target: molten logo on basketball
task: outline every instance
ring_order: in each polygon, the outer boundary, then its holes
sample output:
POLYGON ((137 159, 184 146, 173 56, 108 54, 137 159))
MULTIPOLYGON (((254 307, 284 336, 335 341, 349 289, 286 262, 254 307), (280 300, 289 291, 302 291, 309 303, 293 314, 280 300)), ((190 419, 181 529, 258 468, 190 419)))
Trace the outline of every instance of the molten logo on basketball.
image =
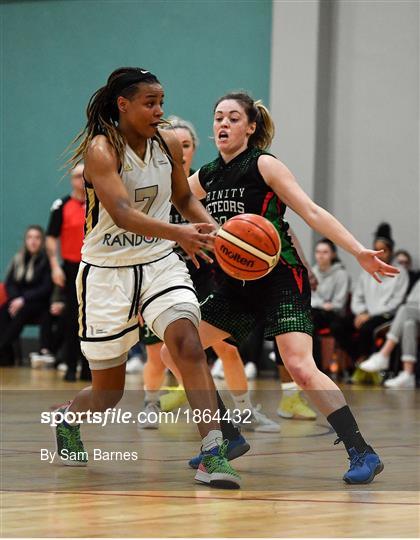
POLYGON ((273 224, 263 217, 255 214, 238 214, 227 221, 218 229, 215 240, 214 252, 219 265, 224 272, 233 278, 245 281, 259 279, 268 274, 278 263, 281 250, 281 243, 279 235, 273 224))
POLYGON ((226 245, 222 244, 220 247, 220 251, 229 258, 235 261, 244 266, 253 268, 252 267, 254 266, 254 261, 241 256, 237 253, 235 253, 229 249, 226 245))

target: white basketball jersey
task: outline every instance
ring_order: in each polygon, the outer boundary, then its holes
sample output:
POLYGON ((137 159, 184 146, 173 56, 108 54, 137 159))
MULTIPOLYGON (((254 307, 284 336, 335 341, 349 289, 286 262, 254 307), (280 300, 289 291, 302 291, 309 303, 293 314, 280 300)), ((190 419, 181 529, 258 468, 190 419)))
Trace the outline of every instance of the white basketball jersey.
MULTIPOLYGON (((87 203, 86 207, 85 236, 82 252, 82 260, 93 265, 114 267, 134 265, 151 262, 160 258, 170 253, 175 243, 169 240, 135 234, 117 227, 108 213, 101 204, 92 186, 86 186, 87 203)), ((123 168, 121 172, 121 178, 127 190, 132 206, 154 218, 169 223, 169 219, 171 204, 170 199, 172 194, 171 183, 171 176, 172 166, 167 156, 162 150, 157 141, 148 139, 144 161, 127 145, 125 151, 123 168)))

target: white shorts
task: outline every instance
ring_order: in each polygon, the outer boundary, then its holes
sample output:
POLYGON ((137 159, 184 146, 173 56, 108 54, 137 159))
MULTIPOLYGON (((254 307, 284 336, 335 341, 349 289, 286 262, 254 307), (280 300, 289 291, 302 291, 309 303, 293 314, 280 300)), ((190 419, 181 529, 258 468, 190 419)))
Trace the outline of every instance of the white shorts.
POLYGON ((88 360, 91 369, 106 369, 121 364, 123 360, 115 361, 139 341, 139 324, 138 317, 139 311, 148 326, 163 340, 164 329, 161 325, 154 327, 155 320, 165 311, 180 304, 185 304, 181 313, 185 311, 185 306, 190 306, 194 316, 190 319, 199 323, 199 306, 194 287, 185 263, 174 252, 154 262, 141 265, 113 268, 98 267, 84 262, 81 262, 76 282, 79 307, 79 334, 82 352, 88 360))

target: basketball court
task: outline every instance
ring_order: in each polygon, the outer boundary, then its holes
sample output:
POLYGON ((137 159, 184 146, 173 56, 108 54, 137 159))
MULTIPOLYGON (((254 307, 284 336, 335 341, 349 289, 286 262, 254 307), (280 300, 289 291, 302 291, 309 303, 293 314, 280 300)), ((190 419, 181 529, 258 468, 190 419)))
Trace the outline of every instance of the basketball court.
MULTIPOLYGON (((244 433, 251 445, 250 452, 233 463, 242 477, 242 489, 236 492, 212 489, 194 482, 194 471, 187 466, 187 460, 197 452, 200 442, 195 426, 182 420, 178 423, 161 425, 159 430, 138 430, 136 425, 84 426, 83 431, 85 444, 91 460, 87 468, 75 468, 40 460, 40 449, 55 450, 49 426, 40 424, 40 414, 83 385, 63 383, 54 371, 9 368, 2 371, 2 459, 2 535, 8 537, 186 537, 418 537, 420 533, 419 463, 420 397, 417 391, 387 391, 381 388, 359 387, 344 387, 345 393, 362 427, 383 459, 385 470, 368 486, 348 486, 340 480, 346 468, 346 454, 342 445, 333 446, 334 435, 323 417, 313 422, 282 420, 281 434, 244 433), (103 456, 112 451, 136 452, 139 459, 126 461, 104 461, 103 456), (101 450, 101 460, 93 461, 91 457, 94 447, 101 450)), ((266 412, 275 420, 280 382, 263 380, 253 383, 254 400, 263 404, 266 412)), ((142 405, 141 375, 128 375, 128 391, 120 405, 123 410, 140 410, 142 405)))
MULTIPOLYGON (((129 207, 166 222, 172 203, 190 219, 202 212, 189 195, 181 168, 201 192, 200 198, 220 224, 215 253, 223 272, 243 282, 225 302, 206 293, 208 323, 220 330, 225 326, 210 315, 228 319, 246 337, 263 325, 260 313, 278 327, 269 337, 306 333, 305 355, 312 346, 309 337, 313 312, 308 281, 288 237, 291 228, 311 268, 318 240, 325 235, 339 247, 338 260, 346 270, 353 296, 364 256, 373 259, 374 231, 384 220, 392 233, 392 247, 408 254, 413 278, 419 270, 420 0, 0 0, 1 55, 0 302, 0 339, 32 296, 6 290, 10 276, 30 287, 38 254, 49 264, 37 274, 51 285, 37 313, 23 321, 20 331, 0 347, 0 537, 14 538, 420 538, 420 389, 387 388, 338 382, 357 423, 342 402, 331 425, 320 412, 315 420, 282 419, 277 412, 283 389, 274 365, 264 365, 264 348, 250 347, 243 361, 255 369, 255 379, 244 372, 233 401, 225 380, 215 380, 228 411, 248 395, 244 388, 249 378, 250 404, 282 426, 279 433, 241 430, 251 449, 231 464, 241 477, 241 489, 217 489, 196 481, 188 460, 205 450, 204 461, 216 466, 216 481, 238 480, 226 460, 218 425, 201 437, 188 404, 175 409, 154 429, 139 429, 138 414, 151 406, 162 410, 159 373, 159 385, 145 384, 143 372, 132 374, 124 363, 128 348, 144 369, 144 350, 133 352, 139 315, 171 291, 178 300, 149 318, 151 327, 179 304, 190 306, 168 324, 199 320, 199 304, 179 300, 187 294, 189 278, 173 283, 174 271, 165 258, 184 235, 137 216, 126 222, 129 207), (111 362, 101 384, 120 393, 127 368, 125 394, 113 409, 81 427, 82 445, 75 426, 61 423, 67 448, 85 448, 88 466, 65 466, 56 451, 51 413, 89 385, 88 362, 80 371, 79 336, 95 360, 111 362), (83 221, 78 234, 92 256, 79 280, 80 303, 67 294, 60 268, 70 262, 75 275, 65 280, 74 283, 82 257, 79 245, 75 259, 64 256, 63 244, 74 248, 76 227, 62 236, 63 215, 74 217, 78 211, 83 221), (119 157, 106 174, 92 172, 87 149, 96 136, 106 136, 119 157), (350 464, 338 432, 355 455, 350 467, 375 457, 367 469, 375 478, 371 484, 348 485, 342 479, 350 464), (192 137, 189 151, 181 139, 182 158, 170 152, 162 129, 179 121, 192 137), (277 267, 280 260, 291 277, 281 289, 279 281, 250 294, 244 280, 256 281, 277 267), (44 317, 54 304, 63 304, 50 323, 51 339, 43 346, 44 317), (113 213, 97 193, 104 177, 111 189, 113 213), (38 230, 39 251, 27 252, 27 230, 38 230), (283 167, 272 163, 276 158, 286 165, 315 206, 306 201, 283 167), (295 328, 297 310, 297 289, 305 302, 305 315, 295 328), (355 237, 355 243, 319 207, 334 215, 355 237), (163 271, 155 278, 142 267, 159 262, 163 271), (144 289, 153 283, 160 289, 140 303, 144 289), (257 155, 245 157, 250 150, 265 153, 262 170, 257 155), (66 171, 71 144, 76 167, 66 171), (67 330, 78 317, 82 333, 67 330), (44 231, 56 248, 44 249, 44 231), (74 173, 82 156, 87 172, 74 173), (120 283, 109 277, 125 273, 130 277, 120 283), (73 178, 78 176, 82 193, 78 199, 73 178), (39 358, 31 370, 30 350, 39 358), (154 259, 163 238, 169 243, 154 259), (128 206, 121 205, 121 193, 127 192, 128 206), (120 322, 113 312, 121 304, 120 322), (58 235, 50 227, 53 214, 58 235), (65 376, 57 367, 67 363, 65 376), (145 388, 156 399, 146 400, 145 388), (234 100, 238 111, 225 105, 234 100), (260 145, 249 144, 258 135, 260 145)), ((184 386, 196 389, 208 375, 193 360, 200 344, 191 325, 168 335, 162 318, 160 327, 183 374, 184 386)), ((348 364, 337 362, 338 337, 325 328, 322 370, 347 381, 364 355, 346 349, 348 364)), ((294 352, 288 342, 281 352, 297 385, 311 382, 294 352)), ((399 349, 386 376, 400 368, 399 349)), ((381 311, 388 323, 399 307, 381 311)), ((382 344, 374 335, 370 354, 382 344)), ((356 345, 360 327, 350 329, 356 345)), ((91 409, 107 409, 100 399, 91 409)), ((356 315, 375 317, 367 308, 356 315)), ((321 308, 333 310, 331 298, 321 308)))

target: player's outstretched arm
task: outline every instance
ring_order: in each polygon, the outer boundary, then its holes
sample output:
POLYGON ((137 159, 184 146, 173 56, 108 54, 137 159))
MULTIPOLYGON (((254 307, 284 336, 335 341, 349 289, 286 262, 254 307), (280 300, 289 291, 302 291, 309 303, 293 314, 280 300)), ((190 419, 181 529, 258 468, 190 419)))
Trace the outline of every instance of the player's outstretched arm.
POLYGON ((296 181, 293 175, 283 163, 271 156, 263 155, 258 161, 258 167, 265 181, 278 196, 284 202, 306 221, 309 226, 341 247, 356 257, 360 265, 380 283, 380 275, 391 276, 399 273, 398 269, 381 261, 377 256, 380 252, 365 248, 337 219, 324 209, 316 204, 303 190, 296 181))

